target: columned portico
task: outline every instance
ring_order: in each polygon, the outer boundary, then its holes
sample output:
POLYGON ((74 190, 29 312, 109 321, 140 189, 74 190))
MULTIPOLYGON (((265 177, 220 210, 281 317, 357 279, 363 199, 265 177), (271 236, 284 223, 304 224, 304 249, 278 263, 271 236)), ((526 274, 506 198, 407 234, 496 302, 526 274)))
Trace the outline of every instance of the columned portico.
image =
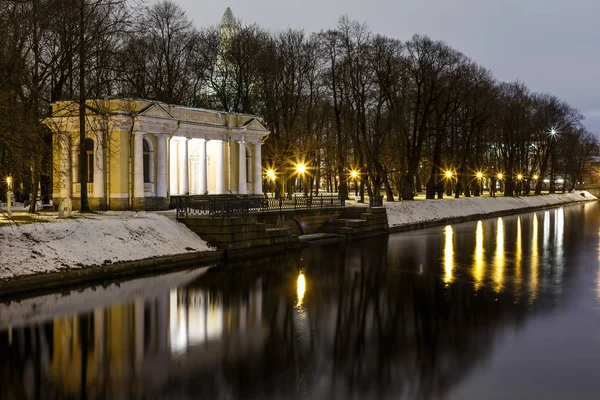
POLYGON ((94 147, 94 158, 93 185, 93 201, 98 203, 98 208, 103 209, 105 201, 105 193, 104 170, 104 159, 103 132, 98 132, 96 136, 97 142, 94 147))
POLYGON ((261 149, 262 143, 254 143, 254 155, 253 159, 254 163, 253 192, 256 195, 262 195, 262 170, 261 153, 261 149))
POLYGON ((73 102, 53 103, 53 114, 43 122, 60 137, 54 150, 55 179, 53 200, 58 204, 63 197, 78 198, 81 190, 88 190, 91 209, 166 209, 169 204, 169 195, 201 194, 262 194, 261 144, 269 133, 259 117, 255 116, 176 106, 144 100, 120 99, 89 100, 99 112, 87 114, 88 138, 86 142, 87 163, 94 168, 87 189, 79 187, 79 159, 78 104, 73 102))
POLYGON ((164 135, 158 134, 156 135, 157 145, 157 168, 156 191, 156 196, 160 198, 167 198, 167 156, 166 145, 167 137, 164 135))
POLYGON ((202 194, 208 193, 207 180, 207 162, 206 143, 206 139, 199 139, 199 193, 202 194))
POLYGON ((239 189, 238 194, 247 194, 247 169, 246 161, 247 163, 246 156, 246 144, 243 140, 238 143, 239 149, 239 189))
POLYGON ((179 143, 179 153, 178 157, 179 163, 179 194, 189 194, 189 163, 188 142, 189 138, 182 138, 179 143))
POLYGON ((216 194, 225 194, 225 178, 224 155, 223 142, 220 140, 216 140, 217 143, 215 156, 216 170, 216 194))
POLYGON ((144 197, 144 176, 143 153, 143 142, 145 134, 142 132, 134 132, 134 176, 133 195, 134 199, 140 199, 144 197))

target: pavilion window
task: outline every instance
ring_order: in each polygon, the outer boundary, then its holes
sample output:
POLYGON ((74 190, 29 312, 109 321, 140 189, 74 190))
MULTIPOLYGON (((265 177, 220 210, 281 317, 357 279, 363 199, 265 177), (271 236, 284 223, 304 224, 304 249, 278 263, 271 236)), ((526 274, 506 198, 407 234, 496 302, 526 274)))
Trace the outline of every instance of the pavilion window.
POLYGON ((86 173, 88 183, 94 183, 94 143, 93 139, 88 138, 85 140, 86 158, 87 160, 85 173, 86 173))
POLYGON ((153 152, 150 144, 147 139, 143 139, 143 169, 144 183, 153 183, 153 175, 152 171, 153 167, 153 152))

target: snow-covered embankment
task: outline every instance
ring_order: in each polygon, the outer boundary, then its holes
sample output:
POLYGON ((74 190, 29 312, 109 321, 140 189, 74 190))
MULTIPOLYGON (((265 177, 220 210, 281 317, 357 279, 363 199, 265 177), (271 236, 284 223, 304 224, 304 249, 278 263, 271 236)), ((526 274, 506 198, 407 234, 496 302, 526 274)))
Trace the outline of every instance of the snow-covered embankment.
POLYGON ((182 224, 165 216, 151 213, 115 212, 88 214, 77 218, 38 223, 0 226, 0 278, 5 280, 19 276, 62 271, 73 269, 166 256, 213 250, 208 244, 182 224))
POLYGON ((596 199, 596 197, 585 191, 578 191, 573 193, 557 194, 550 194, 538 196, 510 197, 475 197, 455 199, 449 198, 442 200, 427 200, 405 201, 386 203, 387 213, 390 228, 391 227, 431 222, 453 218, 466 217, 473 215, 481 215, 512 211, 516 213, 520 211, 538 207, 552 206, 596 199))

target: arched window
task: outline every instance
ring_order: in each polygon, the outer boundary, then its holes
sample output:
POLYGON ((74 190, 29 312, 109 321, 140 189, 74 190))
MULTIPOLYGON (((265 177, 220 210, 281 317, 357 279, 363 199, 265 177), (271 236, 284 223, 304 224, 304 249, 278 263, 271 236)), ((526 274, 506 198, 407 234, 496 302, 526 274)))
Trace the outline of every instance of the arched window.
POLYGON ((154 157, 153 150, 151 144, 147 139, 143 139, 143 167, 144 183, 153 183, 154 174, 153 173, 154 166, 153 163, 153 155, 154 157))
POLYGON ((88 183, 94 183, 94 143, 93 139, 86 138, 85 142, 86 156, 87 160, 85 173, 86 173, 88 183))

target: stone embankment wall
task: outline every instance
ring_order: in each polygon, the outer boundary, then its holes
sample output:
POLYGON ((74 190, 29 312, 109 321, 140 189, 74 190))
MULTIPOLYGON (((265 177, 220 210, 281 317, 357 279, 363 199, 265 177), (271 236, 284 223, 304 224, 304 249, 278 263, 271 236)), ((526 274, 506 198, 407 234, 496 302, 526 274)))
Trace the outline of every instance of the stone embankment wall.
POLYGON ((237 250, 246 249, 254 247, 276 245, 286 245, 298 241, 298 235, 292 233, 289 228, 268 228, 265 223, 260 223, 255 216, 242 216, 240 217, 221 218, 201 217, 190 217, 180 220, 190 229, 210 244, 222 250, 237 250))
POLYGON ((337 234, 346 237, 357 237, 388 233, 388 222, 385 208, 349 207, 351 208, 331 208, 307 210, 286 210, 265 212, 244 216, 225 218, 219 218, 191 216, 179 220, 210 244, 222 250, 240 250, 264 246, 283 245, 289 245, 298 242, 298 236, 303 234, 324 233, 337 234))

